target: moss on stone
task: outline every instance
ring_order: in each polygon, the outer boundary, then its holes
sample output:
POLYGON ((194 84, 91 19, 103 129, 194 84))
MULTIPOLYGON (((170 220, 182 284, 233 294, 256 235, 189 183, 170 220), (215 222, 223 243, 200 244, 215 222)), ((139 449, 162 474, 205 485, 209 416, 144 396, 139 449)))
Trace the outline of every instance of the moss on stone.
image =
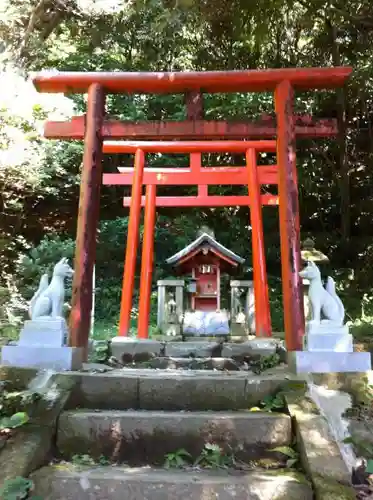
POLYGON ((8 366, 0 366, 0 381, 8 381, 12 391, 21 391, 25 389, 31 380, 35 377, 37 373, 36 369, 21 368, 8 366))
POLYGON ((313 482, 316 500, 356 500, 356 494, 352 486, 344 485, 333 479, 329 477, 325 477, 321 475, 317 474, 313 474, 312 480, 313 482))

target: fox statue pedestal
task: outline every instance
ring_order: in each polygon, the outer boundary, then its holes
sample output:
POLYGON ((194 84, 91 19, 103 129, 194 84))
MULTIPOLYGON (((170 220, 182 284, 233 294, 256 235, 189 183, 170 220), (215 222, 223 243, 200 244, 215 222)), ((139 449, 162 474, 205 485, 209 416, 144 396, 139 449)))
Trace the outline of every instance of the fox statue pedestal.
POLYGON ((76 370, 82 367, 82 349, 68 346, 68 328, 65 320, 62 316, 62 312, 64 300, 64 278, 72 276, 73 272, 66 259, 62 259, 55 265, 52 279, 49 285, 47 275, 42 276, 38 289, 30 303, 29 313, 31 320, 26 321, 17 344, 4 346, 1 353, 1 364, 29 368, 63 370, 76 370))
POLYGON ((352 372, 363 372, 371 370, 371 356, 369 352, 353 352, 353 339, 349 332, 348 326, 343 324, 344 318, 344 306, 335 291, 335 285, 333 279, 328 277, 327 286, 323 287, 319 270, 314 263, 309 263, 307 267, 299 274, 310 281, 309 296, 313 319, 306 324, 306 332, 303 352, 288 352, 288 360, 290 368, 297 373, 329 373, 352 372))
POLYGON ((57 371, 72 370, 77 370, 81 368, 82 364, 82 355, 81 348, 68 347, 68 330, 66 322, 64 318, 51 318, 47 317, 34 320, 26 321, 24 327, 21 332, 19 341, 17 345, 7 345, 2 348, 1 359, 1 364, 27 368, 48 369, 53 369, 57 371))

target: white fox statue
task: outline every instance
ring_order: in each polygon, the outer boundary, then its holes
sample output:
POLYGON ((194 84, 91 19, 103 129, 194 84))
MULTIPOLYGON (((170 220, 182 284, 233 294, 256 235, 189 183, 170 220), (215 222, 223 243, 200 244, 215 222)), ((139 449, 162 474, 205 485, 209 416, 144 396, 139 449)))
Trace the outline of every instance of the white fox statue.
POLYGON ((334 280, 329 276, 325 288, 324 287, 321 278, 321 274, 319 269, 315 263, 309 261, 306 267, 299 273, 300 277, 310 280, 308 295, 311 306, 312 318, 311 322, 315 324, 324 323, 332 323, 337 326, 342 326, 343 324, 345 313, 344 307, 342 302, 336 293, 334 280))
POLYGON ((48 285, 48 275, 44 274, 41 278, 38 289, 31 300, 29 308, 29 315, 31 320, 52 318, 54 319, 63 317, 63 309, 65 293, 64 281, 66 277, 71 277, 74 272, 68 263, 67 258, 62 258, 54 267, 53 275, 50 283, 48 285))

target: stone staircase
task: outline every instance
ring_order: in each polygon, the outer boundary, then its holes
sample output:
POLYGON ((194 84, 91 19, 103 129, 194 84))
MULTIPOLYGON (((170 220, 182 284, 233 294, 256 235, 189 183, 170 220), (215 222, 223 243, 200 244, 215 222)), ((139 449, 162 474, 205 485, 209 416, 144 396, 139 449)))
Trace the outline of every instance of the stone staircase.
POLYGON ((275 393, 289 383, 289 376, 281 366, 266 374, 258 376, 244 371, 187 370, 164 370, 127 368, 100 373, 76 373, 77 385, 58 421, 55 448, 55 462, 36 471, 31 477, 35 485, 35 493, 45 500, 175 500, 188 498, 199 500, 311 500, 313 496, 312 488, 302 474, 286 469, 283 455, 268 451, 279 446, 292 446, 292 421, 289 414, 248 410, 267 396, 275 393), (210 444, 220 447, 222 457, 230 457, 229 465, 222 467, 205 467, 193 463, 210 444), (176 454, 184 448, 193 458, 181 468, 164 468, 167 454, 176 454), (89 464, 82 462, 82 456, 89 459, 89 464))

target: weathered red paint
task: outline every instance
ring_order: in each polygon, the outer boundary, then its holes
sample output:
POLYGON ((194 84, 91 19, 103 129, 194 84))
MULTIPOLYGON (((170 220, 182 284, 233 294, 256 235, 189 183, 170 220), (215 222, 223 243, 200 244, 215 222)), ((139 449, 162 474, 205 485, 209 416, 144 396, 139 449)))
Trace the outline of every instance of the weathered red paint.
POLYGON ((290 82, 284 81, 277 86, 275 93, 275 104, 278 124, 277 159, 279 171, 279 191, 280 203, 279 207, 281 250, 282 280, 286 345, 289 351, 302 350, 303 346, 304 324, 303 301, 301 280, 299 273, 301 269, 299 208, 296 163, 294 125, 292 120, 293 90, 290 82))
POLYGON ((104 153, 132 153, 138 149, 142 150, 146 153, 166 153, 170 154, 177 153, 201 153, 216 152, 244 153, 248 148, 252 148, 258 151, 265 152, 276 152, 276 140, 259 140, 257 141, 108 141, 104 142, 103 147, 104 153))
MULTIPOLYGON (((270 115, 268 119, 262 119, 252 123, 248 122, 202 121, 172 121, 124 122, 112 120, 105 120, 102 129, 102 135, 105 140, 115 139, 138 140, 197 140, 202 138, 206 140, 217 140, 264 139, 276 137, 277 131, 275 120, 270 115)), ((337 124, 335 119, 327 119, 313 120, 312 117, 295 115, 296 124, 295 131, 297 137, 302 138, 332 137, 337 135, 337 124)), ((84 139, 85 116, 77 116, 68 121, 47 121, 44 126, 44 137, 51 139, 80 140, 84 139)))
POLYGON ((146 196, 144 220, 144 233, 142 247, 141 272, 141 276, 140 280, 141 284, 140 291, 139 307, 138 330, 138 338, 148 338, 149 321, 151 301, 153 264, 154 256, 154 233, 156 210, 156 185, 148 185, 146 188, 146 196))
POLYGON ((132 306, 133 293, 135 274, 136 260, 139 238, 139 231, 141 207, 141 202, 143 179, 143 173, 145 157, 144 152, 139 148, 135 154, 135 166, 133 178, 131 202, 128 226, 126 250, 122 290, 119 329, 119 336, 127 336, 129 332, 132 306))
POLYGON ((70 318, 70 346, 84 348, 86 357, 90 327, 92 302, 92 278, 95 259, 97 231, 99 212, 100 189, 102 180, 102 142, 101 131, 105 110, 105 96, 104 89, 99 84, 93 83, 88 90, 87 114, 83 160, 80 188, 79 211, 77 225, 76 245, 74 267, 74 276, 72 288, 72 306, 70 318))
MULTIPOLYGON (((246 167, 213 167, 211 168, 202 168, 199 170, 192 170, 188 168, 164 168, 160 169, 146 168, 144 172, 143 184, 147 184, 163 185, 242 185, 245 181, 247 185, 247 172, 246 167)), ((121 173, 107 173, 103 175, 103 185, 132 185, 133 168, 121 168, 121 173)), ((277 166, 262 166, 258 167, 259 184, 277 185, 278 181, 278 170, 277 166)))
MULTIPOLYGON (((224 195, 226 196, 212 195, 206 196, 202 194, 197 196, 160 196, 156 198, 156 207, 218 207, 241 206, 248 206, 251 204, 251 200, 250 196, 241 195, 224 195)), ((279 198, 277 195, 267 194, 262 194, 260 198, 262 206, 277 206, 279 203, 279 198)), ((131 199, 130 197, 124 197, 122 206, 129 207, 131 199)), ((145 206, 145 197, 142 197, 142 206, 145 206)), ((206 186, 200 186, 200 188, 204 188, 206 186)))
POLYGON ((262 212, 261 202, 260 185, 257 170, 256 150, 250 149, 246 154, 249 193, 250 199, 250 222, 252 229, 251 235, 252 243, 252 252, 254 283, 256 336, 270 337, 272 333, 270 313, 269 298, 267 277, 262 212))
POLYGON ((328 68, 298 68, 280 69, 225 71, 183 72, 76 72, 43 73, 35 74, 32 78, 34 84, 38 91, 53 93, 85 93, 93 82, 102 85, 108 93, 184 93, 197 90, 208 93, 221 92, 254 92, 274 90, 278 84, 285 80, 290 82, 295 89, 328 89, 342 86, 352 72, 352 67, 330 67, 328 68))

